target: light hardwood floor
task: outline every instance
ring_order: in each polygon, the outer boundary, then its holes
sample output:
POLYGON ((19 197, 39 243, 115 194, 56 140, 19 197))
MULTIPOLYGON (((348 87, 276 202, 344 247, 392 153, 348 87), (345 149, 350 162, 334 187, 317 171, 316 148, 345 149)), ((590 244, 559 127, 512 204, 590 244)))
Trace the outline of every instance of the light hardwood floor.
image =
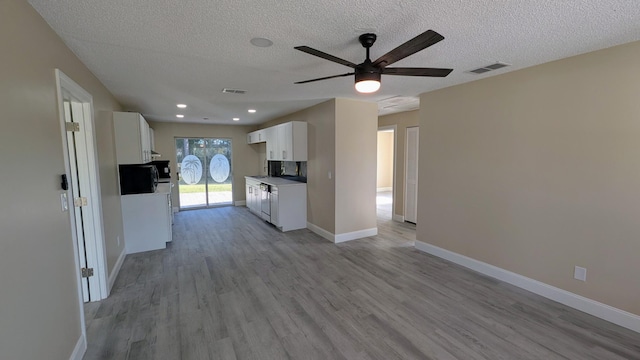
POLYGON ((415 226, 380 219, 378 236, 335 245, 306 230, 281 233, 248 212, 246 208, 227 207, 183 212, 176 215, 173 242, 167 249, 127 256, 111 296, 103 302, 86 305, 88 348, 85 359, 490 359, 640 359, 640 334, 630 331, 414 249, 415 226))

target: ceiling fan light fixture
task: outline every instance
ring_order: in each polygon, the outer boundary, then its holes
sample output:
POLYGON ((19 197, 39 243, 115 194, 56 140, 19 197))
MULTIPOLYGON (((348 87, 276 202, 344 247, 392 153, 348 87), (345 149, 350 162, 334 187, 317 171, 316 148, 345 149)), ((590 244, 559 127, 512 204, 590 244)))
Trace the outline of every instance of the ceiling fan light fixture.
POLYGON ((376 80, 364 80, 357 82, 355 85, 356 90, 361 93, 372 93, 377 91, 380 87, 380 82, 376 80))
POLYGON ((360 72, 356 71, 355 78, 355 88, 358 92, 363 93, 372 93, 378 91, 380 87, 380 80, 381 76, 380 72, 360 72))

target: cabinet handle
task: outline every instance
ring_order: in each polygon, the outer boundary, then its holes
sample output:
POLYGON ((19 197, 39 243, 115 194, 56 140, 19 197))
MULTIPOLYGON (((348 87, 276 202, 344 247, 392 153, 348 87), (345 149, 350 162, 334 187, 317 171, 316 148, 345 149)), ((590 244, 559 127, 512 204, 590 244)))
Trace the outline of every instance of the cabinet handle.
POLYGON ((283 150, 283 159, 287 159, 286 152, 287 151, 283 150))
POLYGON ((273 152, 271 149, 270 153, 269 157, 271 158, 269 159, 273 159, 273 152))
POLYGON ((259 140, 261 140, 261 135, 263 134, 259 133, 258 136, 259 134, 259 140))

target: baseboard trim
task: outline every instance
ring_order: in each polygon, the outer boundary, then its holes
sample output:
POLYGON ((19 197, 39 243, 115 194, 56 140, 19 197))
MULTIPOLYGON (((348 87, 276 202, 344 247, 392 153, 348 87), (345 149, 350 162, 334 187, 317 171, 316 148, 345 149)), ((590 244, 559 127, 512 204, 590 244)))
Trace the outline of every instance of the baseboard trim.
POLYGON ((404 222, 405 220, 404 221, 404 217, 403 215, 393 214, 392 219, 393 220, 399 222, 404 222))
POLYGON ((347 233, 337 234, 335 236, 334 243, 340 243, 348 241, 353 240, 364 238, 377 235, 378 231, 377 227, 373 228, 356 231, 347 233))
POLYGON ((123 264, 124 260, 126 256, 126 246, 122 251, 117 260, 112 271, 109 275, 108 280, 109 285, 108 292, 110 294, 112 288, 123 264))
POLYGON ((392 191, 392 187, 379 187, 381 188, 377 188, 377 192, 387 192, 392 191))
POLYGON ((246 206, 246 200, 242 200, 244 201, 235 201, 234 204, 236 207, 239 206, 246 206))
POLYGON ((332 242, 335 242, 335 235, 332 233, 316 225, 309 222, 307 222, 307 228, 311 231, 324 238, 332 242))
POLYGON ((634 331, 640 333, 640 316, 625 311, 541 282, 495 266, 468 257, 433 245, 415 240, 415 248, 422 251, 444 259, 491 277, 495 278, 573 308, 634 331))
POLYGON ((73 351, 70 356, 69 360, 82 360, 85 353, 87 349, 87 345, 86 340, 84 335, 81 335, 73 351))
POLYGON ((314 224, 307 222, 307 228, 311 231, 324 238, 330 241, 335 243, 339 243, 362 238, 378 235, 378 231, 377 227, 375 228, 366 229, 347 233, 338 234, 334 234, 314 224))

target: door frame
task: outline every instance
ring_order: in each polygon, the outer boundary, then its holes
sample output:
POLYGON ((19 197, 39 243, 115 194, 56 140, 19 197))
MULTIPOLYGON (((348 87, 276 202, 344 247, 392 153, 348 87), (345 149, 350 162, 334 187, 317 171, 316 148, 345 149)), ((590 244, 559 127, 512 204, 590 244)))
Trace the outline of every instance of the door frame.
MULTIPOLYGON (((99 289, 91 301, 97 301, 106 298, 109 294, 107 274, 108 276, 103 225, 100 185, 100 179, 98 173, 98 162, 96 148, 96 139, 94 130, 93 101, 92 95, 86 91, 74 81, 57 68, 55 70, 58 110, 63 148, 65 173, 69 174, 71 170, 69 162, 69 154, 65 121, 63 92, 68 92, 75 98, 82 102, 83 118, 80 128, 86 143, 86 153, 76 153, 78 157, 82 156, 87 164, 88 178, 79 180, 88 184, 88 205, 85 212, 93 218, 84 224, 85 242, 87 257, 87 265, 94 268, 93 281, 98 282, 94 288, 99 289)), ((74 256, 76 264, 76 276, 80 306, 80 313, 83 335, 86 339, 83 305, 81 268, 79 264, 78 241, 76 230, 75 217, 72 210, 68 209, 71 226, 74 256)), ((73 200, 68 196, 72 193, 68 189, 67 194, 69 207, 73 206, 73 200)))
MULTIPOLYGON (((231 150, 230 163, 230 173, 232 189, 232 199, 230 203, 209 205, 208 182, 207 185, 206 200, 207 204, 200 206, 194 206, 186 208, 183 208, 180 202, 180 192, 179 188, 180 178, 177 178, 176 187, 176 192, 178 196, 178 211, 184 211, 205 209, 230 206, 236 206, 233 199, 236 191, 234 181, 235 183, 233 159, 234 153, 233 145, 234 143, 233 138, 229 137, 190 136, 174 136, 173 147, 173 152, 172 150, 176 165, 176 170, 178 170, 178 164, 176 150, 176 139, 200 139, 209 140, 218 139, 230 141, 231 150)), ((175 173, 179 173, 182 177, 181 169, 175 173)), ((205 172, 203 176, 209 176, 205 172)))
POLYGON ((394 135, 393 136, 393 150, 394 152, 392 162, 393 160, 392 191, 392 220, 401 221, 401 222, 405 220, 400 220, 401 216, 395 214, 395 208, 397 196, 397 170, 396 172, 398 150, 397 131, 397 125, 389 125, 387 126, 379 126, 377 131, 383 131, 392 130, 394 135))
MULTIPOLYGON (((416 130, 418 139, 416 144, 417 148, 416 151, 419 156, 419 126, 411 126, 406 128, 405 135, 405 163, 404 194, 404 221, 412 222, 406 219, 407 215, 408 203, 408 180, 409 158, 408 154, 409 152, 409 131, 416 130)), ((416 209, 415 208, 416 222, 417 225, 417 217, 418 213, 417 211, 418 201, 417 197, 418 193, 418 188, 419 174, 417 168, 416 173, 416 197, 415 201, 416 209)))

